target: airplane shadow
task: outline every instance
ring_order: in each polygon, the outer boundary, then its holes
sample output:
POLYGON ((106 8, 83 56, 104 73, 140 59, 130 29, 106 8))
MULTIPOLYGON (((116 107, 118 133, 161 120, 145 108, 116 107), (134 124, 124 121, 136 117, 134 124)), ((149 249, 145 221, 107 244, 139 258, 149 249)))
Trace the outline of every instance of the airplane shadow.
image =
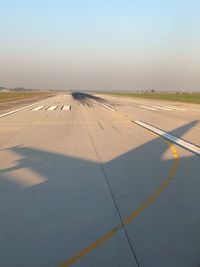
MULTIPOLYGON (((155 190, 166 177, 167 173, 174 159, 162 160, 163 148, 165 151, 168 147, 160 138, 156 138, 151 141, 140 146, 107 162, 101 164, 44 150, 34 149, 33 147, 19 146, 9 148, 9 152, 16 154, 21 157, 14 165, 0 170, 0 212, 1 216, 0 227, 1 231, 0 240, 0 266, 6 267, 21 266, 56 266, 63 261, 94 241, 107 231, 120 224, 120 219, 109 190, 111 189, 122 218, 126 216, 131 212, 155 190), (17 183, 17 176, 13 181, 14 176, 24 171, 32 171, 34 175, 43 177, 43 182, 28 187, 17 183)), ((186 221, 179 225, 179 234, 185 234, 185 241, 181 240, 182 244, 174 241, 174 236, 167 237, 167 225, 160 234, 162 245, 156 241, 153 250, 163 250, 170 242, 174 242, 172 251, 169 247, 165 253, 170 257, 174 255, 176 249, 183 254, 179 257, 171 258, 167 262, 173 264, 167 266, 186 266, 188 259, 193 262, 193 266, 197 266, 199 260, 196 256, 200 246, 199 239, 195 233, 199 233, 200 213, 192 210, 186 221), (187 229, 188 221, 193 230, 187 229), (194 243, 188 248, 189 241, 194 243), (183 253, 187 250, 187 255, 183 253)), ((177 197, 180 195, 182 207, 186 206, 185 211, 189 209, 188 199, 183 198, 183 194, 200 196, 199 159, 195 156, 181 158, 179 171, 167 190, 163 195, 172 194, 177 197)), ((159 214, 160 206, 153 209, 154 203, 147 213, 149 217, 145 218, 145 210, 142 215, 143 223, 141 223, 139 215, 136 224, 132 222, 127 229, 133 243, 142 238, 142 233, 147 231, 148 225, 160 223, 171 215, 170 210, 176 203, 171 206, 171 201, 168 201, 168 210, 159 214), (155 212, 155 217, 150 216, 155 212), (163 217, 159 219, 162 213, 163 217)), ((133 266, 133 263, 127 255, 122 245, 125 239, 125 233, 114 241, 116 250, 109 249, 107 245, 101 251, 102 255, 98 256, 98 248, 95 256, 100 258, 104 257, 104 265, 95 265, 95 257, 88 266, 122 266, 133 266), (125 255, 120 258, 120 253, 125 255)), ((195 121, 169 132, 179 138, 198 123, 195 121)), ((151 258, 148 262, 149 266, 157 266, 157 260, 152 250, 151 258)), ((139 255, 144 248, 143 244, 138 242, 138 251, 137 249, 137 241, 135 245, 139 255)), ((142 262, 141 266, 148 266, 141 254, 138 259, 142 262)), ((152 242, 155 232, 148 231, 148 237, 152 242)), ((177 219, 171 218, 174 227, 177 219)), ((172 232, 175 237, 177 232, 172 232)), ((181 218, 183 214, 179 211, 181 218)), ((195 203, 191 201, 191 206, 195 203)))

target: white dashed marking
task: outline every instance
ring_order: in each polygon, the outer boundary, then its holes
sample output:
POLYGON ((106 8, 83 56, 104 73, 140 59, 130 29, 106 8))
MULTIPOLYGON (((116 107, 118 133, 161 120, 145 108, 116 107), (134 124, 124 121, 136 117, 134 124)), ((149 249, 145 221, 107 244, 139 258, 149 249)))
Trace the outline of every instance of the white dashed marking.
POLYGON ((187 109, 183 108, 168 106, 148 106, 140 105, 139 107, 147 109, 156 111, 160 110, 173 111, 187 111, 185 110, 187 109))
POLYGON ((185 108, 181 108, 169 106, 164 106, 167 108, 168 108, 181 111, 186 111, 186 109, 185 108))
POLYGON ((62 109, 63 111, 67 111, 71 109, 71 108, 70 104, 69 106, 63 106, 62 109))
POLYGON ((56 110, 58 106, 49 106, 51 107, 47 108, 47 111, 52 111, 56 110))
POLYGON ((141 106, 139 107, 143 108, 156 111, 157 110, 159 109, 157 109, 152 107, 146 106, 141 106))
POLYGON ((23 110, 27 108, 29 108, 35 105, 40 102, 42 101, 39 101, 39 102, 31 104, 27 106, 14 110, 0 115, 0 118, 10 115, 19 111, 23 110))
POLYGON ((172 111, 172 109, 164 107, 158 106, 151 106, 154 108, 163 110, 172 111))
POLYGON ((40 109, 44 108, 44 106, 39 106, 32 109, 34 111, 42 110, 40 109))

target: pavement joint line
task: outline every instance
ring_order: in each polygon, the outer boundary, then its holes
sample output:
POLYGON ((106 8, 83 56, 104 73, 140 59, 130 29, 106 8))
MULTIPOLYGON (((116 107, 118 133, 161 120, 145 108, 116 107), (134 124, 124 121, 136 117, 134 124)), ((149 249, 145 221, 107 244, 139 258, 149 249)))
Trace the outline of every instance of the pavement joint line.
POLYGON ((140 267, 139 262, 137 258, 134 250, 129 237, 122 218, 113 193, 105 171, 103 167, 101 159, 98 152, 96 148, 91 134, 88 127, 87 128, 87 124, 86 123, 86 128, 91 141, 93 147, 99 162, 100 167, 102 171, 104 177, 110 193, 116 210, 119 217, 119 220, 122 222, 116 227, 115 228, 116 233, 119 230, 123 229, 129 245, 132 252, 134 258, 136 262, 138 267, 140 267))
MULTIPOLYGON (((169 185, 176 173, 179 165, 179 155, 174 146, 171 142, 167 140, 162 136, 161 137, 166 144, 170 147, 171 152, 173 156, 173 162, 171 167, 170 168, 167 176, 158 188, 154 191, 152 195, 151 195, 135 210, 118 225, 113 228, 109 231, 107 232, 98 239, 73 256, 62 263, 59 267, 66 267, 70 266, 75 263, 101 245, 105 242, 110 239, 117 234, 119 230, 124 229, 124 230, 126 234, 126 229, 125 225, 127 225, 130 223, 137 217, 147 208, 155 202, 156 200, 161 194, 169 185)), ((152 131, 146 128, 146 130, 147 130, 152 133, 152 132, 152 131)), ((157 135, 157 136, 161 136, 160 135, 153 132, 153 133, 157 135)), ((135 258, 137 263, 139 267, 139 264, 136 258, 135 258)), ((135 121, 131 121, 129 122, 133 122, 135 121)), ((137 257, 136 256, 134 252, 135 257, 137 257)))
POLYGON ((28 105, 15 110, 5 113, 0 115, 0 118, 10 115, 19 111, 23 110, 27 108, 29 108, 35 105, 36 105, 42 101, 41 99, 41 101, 28 105))
POLYGON ((200 156, 200 147, 197 146, 193 144, 176 137, 166 132, 148 124, 144 122, 140 121, 131 121, 134 123, 155 133, 170 141, 175 144, 180 146, 187 150, 188 150, 200 156))

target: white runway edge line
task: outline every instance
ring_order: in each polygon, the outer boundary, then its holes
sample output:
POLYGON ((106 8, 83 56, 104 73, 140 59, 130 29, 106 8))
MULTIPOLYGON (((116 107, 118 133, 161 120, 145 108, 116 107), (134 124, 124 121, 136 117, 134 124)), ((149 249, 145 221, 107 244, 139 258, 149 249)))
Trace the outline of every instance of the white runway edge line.
POLYGON ((35 103, 34 103, 24 107, 11 111, 0 115, 0 118, 10 115, 19 111, 23 110, 27 108, 29 108, 35 105, 36 105, 42 101, 40 101, 35 103))
POLYGON ((165 132, 148 124, 141 121, 132 121, 132 122, 137 124, 163 137, 168 140, 169 140, 178 145, 198 155, 200 155, 200 147, 197 146, 183 140, 165 132))
POLYGON ((61 110, 66 111, 70 110, 71 109, 71 105, 67 106, 63 106, 61 109, 61 110))
POLYGON ((116 111, 114 109, 108 106, 101 103, 100 104, 101 106, 111 111, 116 111))

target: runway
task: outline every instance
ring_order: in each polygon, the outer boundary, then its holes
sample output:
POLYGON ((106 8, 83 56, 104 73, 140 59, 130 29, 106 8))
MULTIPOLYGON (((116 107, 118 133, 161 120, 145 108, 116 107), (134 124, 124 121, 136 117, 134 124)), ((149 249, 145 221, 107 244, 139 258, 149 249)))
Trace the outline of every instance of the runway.
POLYGON ((15 267, 93 266, 174 267, 198 267, 200 263, 200 208, 200 166, 199 161, 200 131, 200 106, 196 105, 152 100, 124 98, 98 94, 74 93, 70 96, 67 92, 12 111, 0 112, 0 212, 1 216, 0 227, 0 267, 15 267))

